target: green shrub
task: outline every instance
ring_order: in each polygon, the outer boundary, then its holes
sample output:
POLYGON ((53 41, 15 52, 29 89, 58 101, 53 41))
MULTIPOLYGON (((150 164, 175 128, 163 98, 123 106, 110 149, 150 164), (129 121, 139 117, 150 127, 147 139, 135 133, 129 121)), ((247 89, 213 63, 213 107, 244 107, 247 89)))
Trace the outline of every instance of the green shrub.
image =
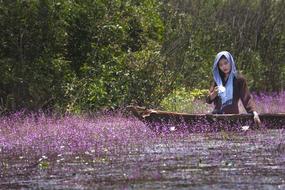
POLYGON ((208 90, 202 89, 194 89, 190 91, 182 87, 175 90, 162 100, 161 105, 162 109, 169 111, 181 112, 194 113, 203 113, 208 112, 209 108, 209 107, 205 102, 205 98, 208 92, 208 90))

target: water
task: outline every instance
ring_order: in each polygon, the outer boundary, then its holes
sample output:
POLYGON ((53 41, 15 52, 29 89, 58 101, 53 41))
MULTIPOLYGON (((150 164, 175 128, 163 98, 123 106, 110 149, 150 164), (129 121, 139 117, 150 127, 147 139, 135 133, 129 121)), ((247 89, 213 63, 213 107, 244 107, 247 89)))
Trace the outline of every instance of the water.
POLYGON ((0 189, 238 189, 285 189, 285 142, 283 130, 257 130, 238 133, 230 133, 226 132, 202 134, 180 134, 160 135, 143 143, 123 145, 114 144, 107 147, 100 153, 91 150, 79 153, 66 152, 61 154, 55 153, 42 156, 30 154, 17 155, 12 152, 0 153, 1 166, 0 177, 0 189))

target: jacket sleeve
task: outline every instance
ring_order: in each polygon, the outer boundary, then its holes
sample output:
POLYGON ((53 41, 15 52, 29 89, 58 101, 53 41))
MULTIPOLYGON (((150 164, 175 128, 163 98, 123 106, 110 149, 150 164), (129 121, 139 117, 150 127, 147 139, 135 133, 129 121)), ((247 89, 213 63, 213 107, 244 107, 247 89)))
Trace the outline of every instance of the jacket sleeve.
POLYGON ((241 78, 240 81, 240 97, 244 107, 246 109, 247 113, 253 113, 254 110, 255 112, 255 105, 251 94, 250 93, 249 89, 248 88, 246 80, 243 78, 241 78))

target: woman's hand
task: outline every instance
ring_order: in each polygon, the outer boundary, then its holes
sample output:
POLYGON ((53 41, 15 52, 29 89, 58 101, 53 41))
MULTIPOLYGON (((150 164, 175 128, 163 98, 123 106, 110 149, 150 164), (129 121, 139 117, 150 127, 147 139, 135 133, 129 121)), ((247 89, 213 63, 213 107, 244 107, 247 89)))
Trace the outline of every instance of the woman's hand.
POLYGON ((212 92, 211 91, 210 96, 211 100, 215 99, 218 94, 218 86, 216 86, 212 92))
POLYGON ((261 123, 258 113, 255 111, 253 111, 254 117, 254 121, 257 126, 260 127, 261 123))

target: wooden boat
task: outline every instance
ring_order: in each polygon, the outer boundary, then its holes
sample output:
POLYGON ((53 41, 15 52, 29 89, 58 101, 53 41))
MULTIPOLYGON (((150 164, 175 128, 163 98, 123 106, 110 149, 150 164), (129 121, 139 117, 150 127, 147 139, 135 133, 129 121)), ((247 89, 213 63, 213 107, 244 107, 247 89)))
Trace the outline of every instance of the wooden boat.
POLYGON ((172 131, 181 130, 186 130, 192 132, 211 132, 224 130, 231 131, 239 131, 246 130, 249 128, 255 129, 257 128, 274 129, 278 129, 285 128, 285 113, 260 113, 259 115, 261 122, 261 126, 257 126, 254 122, 252 114, 194 114, 171 112, 163 111, 151 109, 147 109, 143 107, 135 106, 128 106, 127 110, 131 111, 134 115, 148 125, 152 129, 157 131, 166 130, 172 131))

